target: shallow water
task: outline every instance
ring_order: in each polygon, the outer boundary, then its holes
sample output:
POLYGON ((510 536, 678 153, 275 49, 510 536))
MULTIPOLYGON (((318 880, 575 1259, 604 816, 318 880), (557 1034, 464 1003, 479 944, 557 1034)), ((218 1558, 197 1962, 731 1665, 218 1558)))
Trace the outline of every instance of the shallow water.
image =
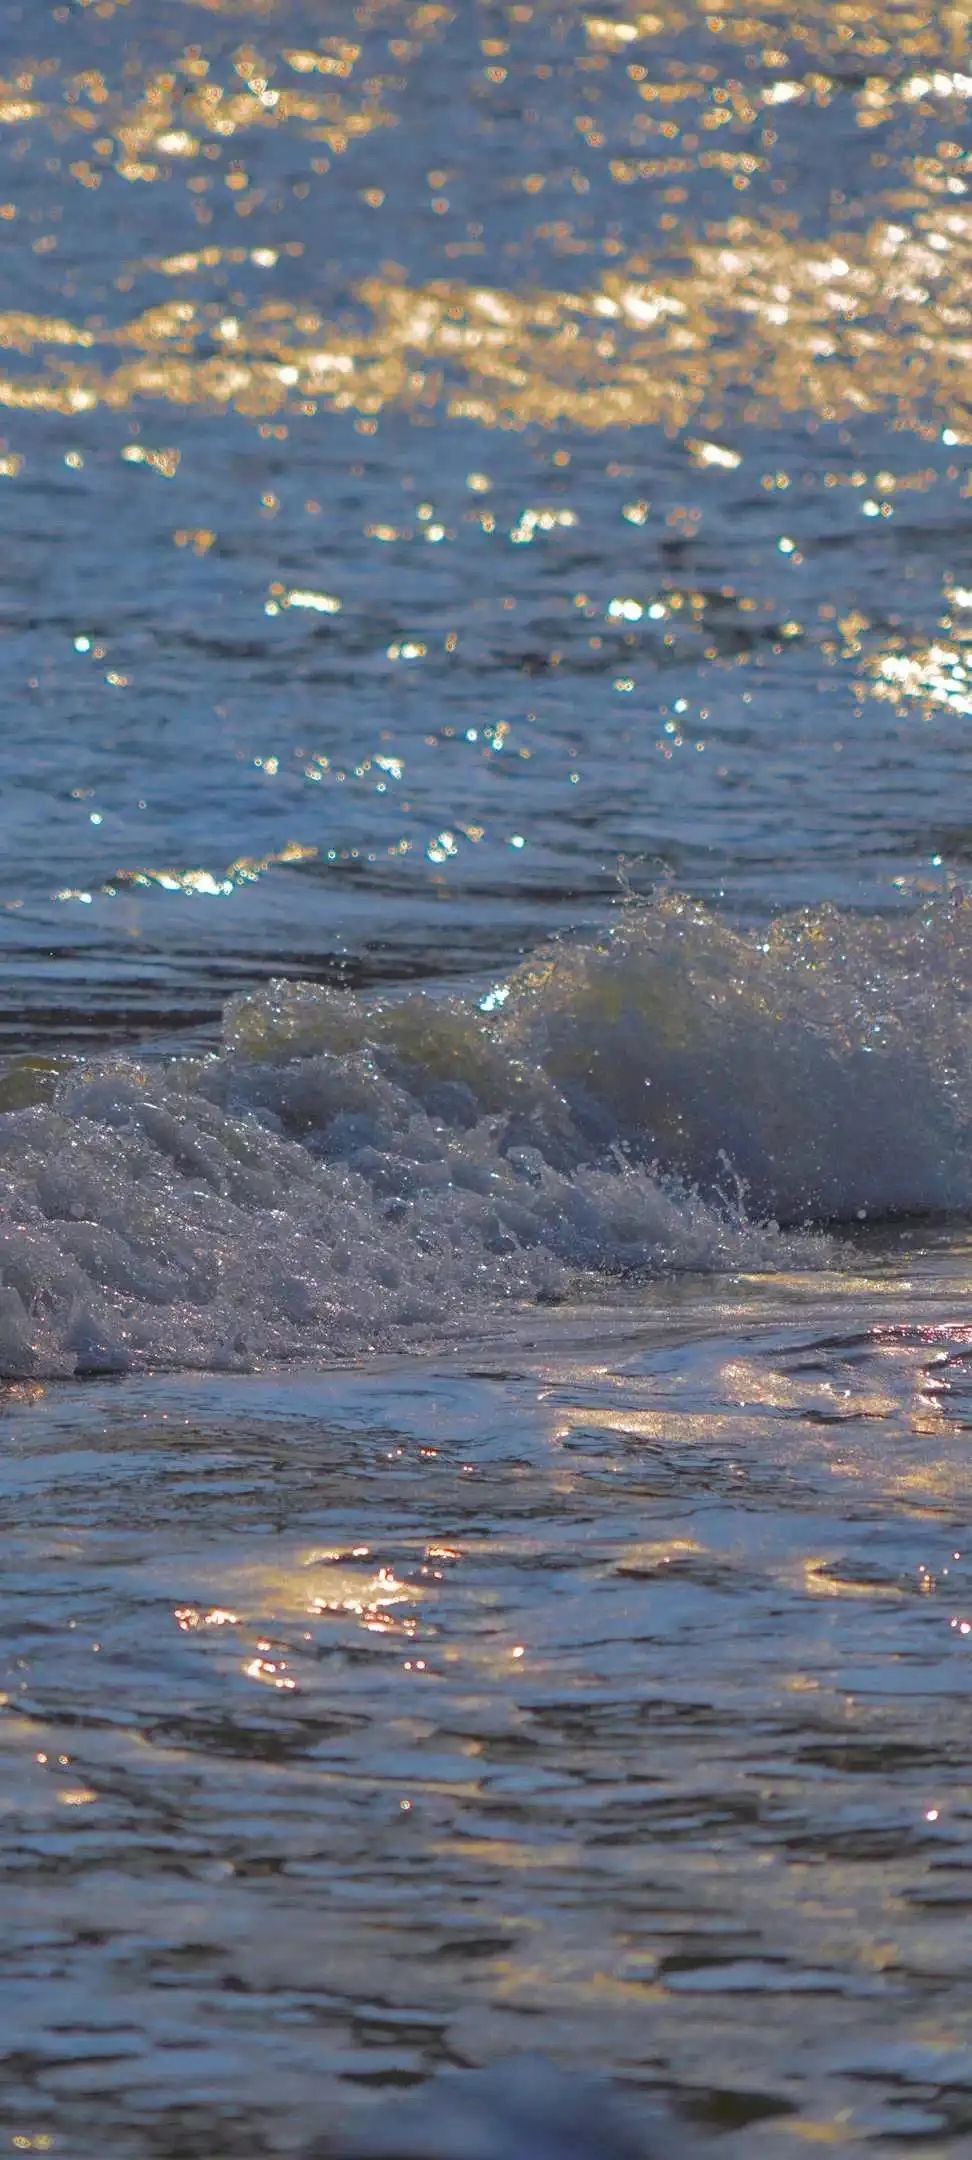
POLYGON ((10 1936, 2 1990, 6 2105, 12 2128, 78 2149, 131 2153, 288 2151, 311 2132, 329 2142, 381 2088, 522 2050, 618 2076, 731 2153, 790 2156, 818 2137, 849 2152, 901 2137, 923 2155, 967 2150, 970 2116, 968 1912, 972 1830, 968 1689, 972 1595, 968 1537, 968 1254, 946 1247, 905 1282, 887 1258, 861 1273, 713 1287, 694 1279, 647 1293, 640 1314, 564 1313, 483 1341, 479 1354, 267 1379, 118 1383, 10 1401, 4 1414, 7 1704, 2 1736, 10 1936))
POLYGON ((970 616, 967 15, 920 0, 665 8, 254 0, 7 0, 0 29, 0 956, 0 1515, 0 1860, 6 1884, 0 2006, 1 2124, 19 2150, 184 2160, 416 2140, 431 2160, 509 2159, 509 2108, 533 2160, 538 2109, 559 2160, 585 2116, 568 2073, 599 2075, 672 2148, 788 2160, 814 2146, 951 2160, 972 2146, 969 1483, 970 933, 966 895, 970 616))

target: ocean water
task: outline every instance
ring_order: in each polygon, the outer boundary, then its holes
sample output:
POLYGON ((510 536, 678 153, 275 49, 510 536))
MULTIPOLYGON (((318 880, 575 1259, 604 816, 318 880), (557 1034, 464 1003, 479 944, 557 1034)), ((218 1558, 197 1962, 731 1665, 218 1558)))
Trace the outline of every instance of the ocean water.
POLYGON ((809 2149, 951 2160, 971 2150, 972 1152, 972 476, 968 10, 918 0, 583 7, 574 0, 6 0, 0 23, 0 1437, 1 2143, 66 2159, 617 2160, 648 2153, 795 2160, 809 2149))

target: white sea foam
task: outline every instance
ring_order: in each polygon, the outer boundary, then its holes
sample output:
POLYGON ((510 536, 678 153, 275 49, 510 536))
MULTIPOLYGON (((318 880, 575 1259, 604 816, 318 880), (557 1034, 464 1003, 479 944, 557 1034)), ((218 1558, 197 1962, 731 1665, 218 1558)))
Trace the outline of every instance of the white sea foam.
POLYGON ((355 1354, 468 1321, 504 1300, 562 1296, 580 1277, 643 1270, 774 1267, 813 1254, 800 1229, 814 1221, 972 1206, 968 1058, 972 939, 965 904, 941 902, 919 920, 866 921, 829 912, 742 936, 700 907, 671 898, 623 913, 598 942, 546 948, 489 997, 416 994, 375 1001, 306 984, 277 983, 228 1007, 221 1054, 154 1067, 112 1058, 51 1075, 21 1063, 0 1085, 14 1106, 0 1113, 0 1372, 51 1375, 152 1366, 243 1368, 286 1357, 355 1354))

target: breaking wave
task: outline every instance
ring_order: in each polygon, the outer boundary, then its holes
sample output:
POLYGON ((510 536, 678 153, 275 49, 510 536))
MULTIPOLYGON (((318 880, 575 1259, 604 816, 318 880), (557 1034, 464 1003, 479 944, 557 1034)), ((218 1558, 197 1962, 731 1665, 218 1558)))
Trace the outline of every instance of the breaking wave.
POLYGON ((954 895, 912 918, 868 919, 826 910, 744 934, 696 904, 672 897, 624 910, 595 942, 549 946, 490 992, 372 999, 303 983, 278 982, 227 1006, 220 1053, 153 1066, 118 1057, 72 1065, 14 1059, 0 1079, 0 1373, 18 1378, 161 1367, 245 1368, 286 1358, 355 1355, 462 1324, 504 1301, 562 1297, 584 1278, 643 1271, 771 1268, 813 1258, 812 1224, 972 1206, 969 1064, 972 910, 954 895))

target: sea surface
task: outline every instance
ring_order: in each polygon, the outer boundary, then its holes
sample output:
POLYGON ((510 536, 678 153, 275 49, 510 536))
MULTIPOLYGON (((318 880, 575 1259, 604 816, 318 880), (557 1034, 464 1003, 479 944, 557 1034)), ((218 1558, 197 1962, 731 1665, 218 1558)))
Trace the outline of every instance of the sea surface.
POLYGON ((0 73, 0 2148, 79 2160, 249 2160, 368 2151, 399 2160, 618 2160, 631 2151, 797 2160, 811 2151, 953 2160, 972 2152, 972 398, 969 8, 923 0, 602 0, 27 0, 3 0, 0 73))

